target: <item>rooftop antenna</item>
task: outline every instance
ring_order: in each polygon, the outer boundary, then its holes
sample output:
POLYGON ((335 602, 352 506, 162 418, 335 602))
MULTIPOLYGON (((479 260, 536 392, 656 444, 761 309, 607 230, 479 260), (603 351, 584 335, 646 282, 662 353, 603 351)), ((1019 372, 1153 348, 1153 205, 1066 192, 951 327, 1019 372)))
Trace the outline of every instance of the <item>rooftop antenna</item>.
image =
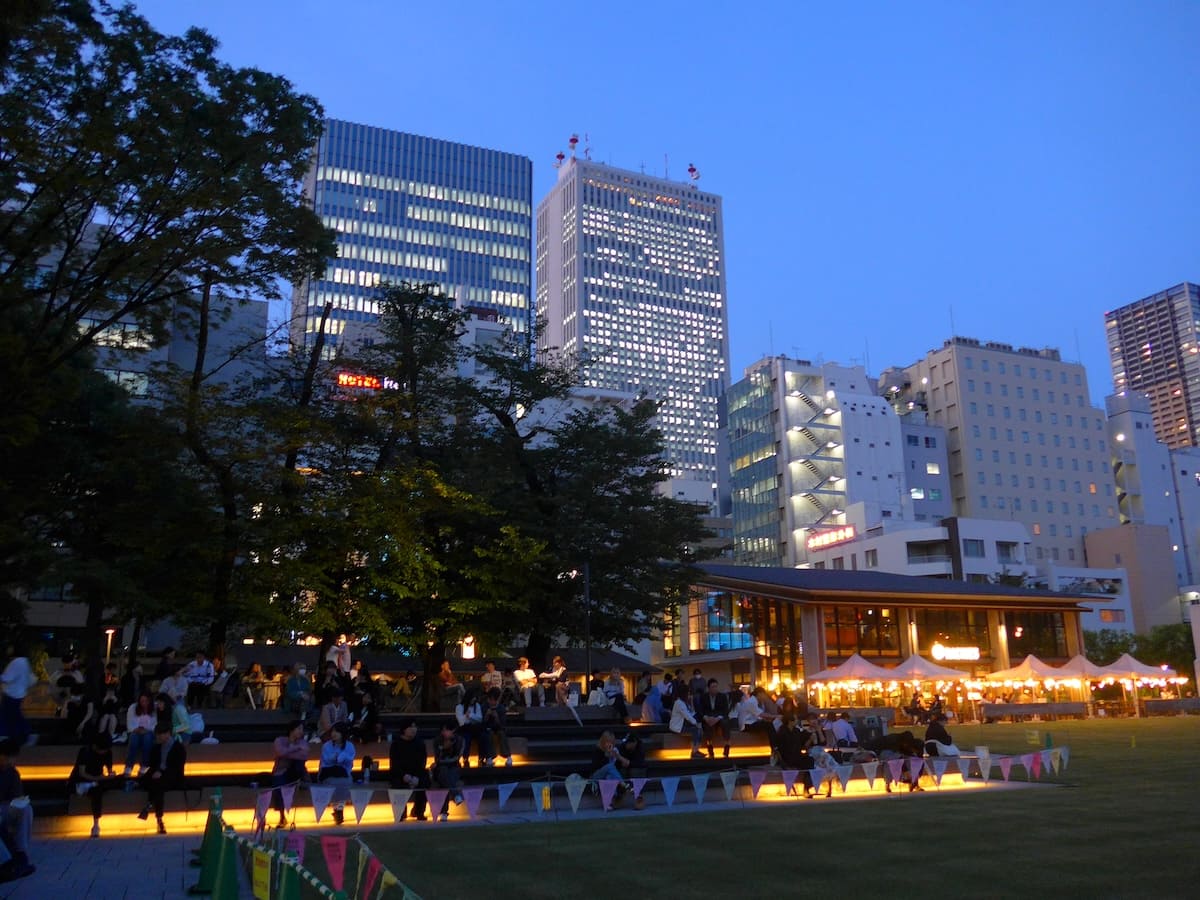
POLYGON ((687 170, 693 189, 698 188, 698 182, 701 176, 700 171, 690 162, 687 170))
POLYGON ((951 331, 951 338, 957 337, 956 336, 953 307, 952 303, 949 308, 949 312, 951 331))
POLYGON ((864 337, 864 371, 870 376, 869 350, 869 341, 864 337))
POLYGON ((640 170, 642 174, 645 174, 645 165, 644 161, 640 161, 640 170))
POLYGON ((584 138, 585 145, 584 148, 584 158, 589 161, 591 160, 590 137, 588 133, 585 133, 584 138))
POLYGON ((576 148, 579 142, 579 138, 578 135, 573 133, 570 137, 568 142, 571 158, 575 158, 576 148))
POLYGON ((664 153, 664 180, 669 180, 669 159, 668 154, 664 153))
POLYGON ((561 150, 556 154, 555 159, 554 168, 558 169, 562 166, 565 159, 565 155, 561 150))

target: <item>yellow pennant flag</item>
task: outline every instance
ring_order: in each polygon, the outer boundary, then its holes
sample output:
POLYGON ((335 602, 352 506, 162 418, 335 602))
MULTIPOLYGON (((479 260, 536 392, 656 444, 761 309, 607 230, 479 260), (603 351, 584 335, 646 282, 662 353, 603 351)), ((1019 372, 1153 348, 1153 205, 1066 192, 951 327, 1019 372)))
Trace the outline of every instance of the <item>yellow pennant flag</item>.
POLYGON ((267 852, 257 848, 253 850, 252 871, 252 880, 253 896, 258 900, 271 900, 271 859, 267 852))

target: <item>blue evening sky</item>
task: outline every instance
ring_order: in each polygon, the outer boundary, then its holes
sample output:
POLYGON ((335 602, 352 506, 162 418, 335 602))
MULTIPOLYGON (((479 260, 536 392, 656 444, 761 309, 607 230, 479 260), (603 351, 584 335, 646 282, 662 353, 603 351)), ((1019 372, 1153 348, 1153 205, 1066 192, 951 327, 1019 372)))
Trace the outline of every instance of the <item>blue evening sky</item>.
POLYGON ((1191 132, 1200 120, 1200 4, 1187 2, 816 3, 451 3, 390 0, 140 0, 136 5, 164 32, 201 25, 220 39, 225 60, 279 72, 321 100, 328 115, 527 155, 534 161, 536 203, 554 181, 553 160, 572 132, 589 135, 594 159, 653 173, 684 180, 689 162, 701 169, 703 188, 723 195, 733 375, 768 352, 846 363, 866 362, 871 372, 914 361, 953 333, 1022 346, 1052 346, 1087 365, 1093 399, 1111 391, 1103 312, 1185 280, 1200 280, 1200 134, 1191 132))

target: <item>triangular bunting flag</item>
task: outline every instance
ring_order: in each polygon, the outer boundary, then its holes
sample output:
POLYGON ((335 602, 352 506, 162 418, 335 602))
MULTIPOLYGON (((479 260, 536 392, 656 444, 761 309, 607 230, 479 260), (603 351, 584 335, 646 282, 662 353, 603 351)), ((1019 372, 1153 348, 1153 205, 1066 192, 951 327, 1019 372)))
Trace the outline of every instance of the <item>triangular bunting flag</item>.
POLYGON ((349 790, 352 805, 355 811, 356 823, 360 823, 374 793, 374 789, 368 788, 357 788, 349 790))
POLYGON ((413 792, 409 789, 390 789, 388 792, 389 801, 392 808, 394 821, 399 822, 406 811, 407 805, 413 792))
POLYGON ((335 891, 342 891, 344 886, 347 838, 332 836, 321 836, 320 842, 331 883, 335 891))
POLYGON ((679 777, 670 777, 660 779, 667 805, 672 807, 676 794, 680 779, 679 777))
POLYGON ((445 789, 426 789, 426 796, 431 816, 438 817, 449 794, 449 791, 445 789))
POLYGON ((1052 768, 1055 774, 1060 773, 1062 759, 1061 756, 1061 751, 1059 748, 1055 748, 1050 751, 1050 759, 1052 768))
POLYGON ((999 758, 998 762, 1004 781, 1008 782, 1012 764, 1012 757, 1004 756, 999 758))
POLYGON ((738 777, 738 772, 735 770, 720 772, 720 776, 727 800, 732 800, 738 777))
POLYGON ((835 771, 843 793, 845 793, 853 770, 853 765, 844 765, 836 767, 835 771))
POLYGON ((910 777, 913 784, 917 783, 921 775, 924 768, 924 759, 919 757, 914 757, 909 759, 909 767, 910 777))
MULTIPOLYGON (((364 898, 371 898, 372 891, 383 869, 383 865, 375 855, 371 854, 367 862, 364 886, 360 896, 364 898)), ((360 846, 360 854, 363 850, 360 846)))
POLYGON ((465 787, 462 791, 469 817, 474 818, 478 810, 484 791, 484 787, 480 786, 474 786, 472 787, 465 787))
POLYGON ((691 781, 696 797, 697 805, 703 804, 705 794, 709 783, 709 773, 699 773, 691 776, 691 781))
POLYGON ((819 793, 821 785, 827 776, 833 777, 831 773, 821 767, 816 767, 808 771, 813 790, 819 793))
POLYGON ((944 776, 950 761, 949 758, 935 757, 930 762, 933 777, 936 784, 940 786, 942 779, 944 776))
POLYGON ((533 794, 534 809, 540 815, 551 808, 552 804, 551 784, 547 782, 534 782, 531 786, 533 794))
POLYGON ((1042 763, 1042 753, 1036 753, 1031 755, 1032 769, 1032 774, 1034 778, 1040 778, 1042 763))
POLYGON ((267 790, 259 792, 256 799, 255 812, 255 820, 260 823, 265 821, 267 811, 273 791, 267 790))
POLYGON ((305 842, 304 833, 296 831, 292 831, 287 834, 284 844, 285 851, 290 852, 294 852, 298 863, 302 866, 304 860, 305 842))
POLYGON ((357 842, 358 846, 357 859, 357 869, 354 889, 349 895, 357 898, 364 895, 361 892, 368 856, 371 855, 368 849, 361 841, 357 842))
POLYGON ((518 786, 519 782, 514 782, 510 783, 505 783, 497 785, 498 793, 498 809, 502 810, 511 796, 516 787, 518 786))
POLYGON ((609 811, 612 807, 612 803, 615 793, 620 781, 616 779, 603 779, 598 782, 601 800, 604 809, 609 811))
POLYGON ((904 760, 902 758, 887 760, 887 770, 891 782, 898 782, 901 780, 901 775, 903 768, 904 760))
POLYGON ((795 782, 799 774, 799 770, 792 770, 788 769, 781 771, 785 792, 785 796, 792 795, 795 791, 795 782))
POLYGON ((316 822, 319 823, 331 800, 334 792, 334 788, 325 786, 315 785, 311 785, 310 791, 316 822))
POLYGON ((565 782, 565 786, 569 801, 573 812, 577 812, 587 781, 581 777, 568 777, 565 782))
POLYGON ((648 780, 649 779, 642 777, 644 778, 635 778, 630 780, 633 787, 633 793, 635 798, 640 797, 648 780))
POLYGON ((1065 771, 1068 765, 1070 753, 1069 748, 1064 746, 1059 748, 1061 761, 1060 771, 1065 771))
POLYGON ((295 783, 283 786, 280 790, 283 804, 284 812, 291 812, 294 802, 294 798, 296 790, 296 785, 295 783))
POLYGON ((752 791, 752 796, 756 799, 762 786, 765 781, 767 773, 763 770, 759 769, 751 769, 749 772, 749 778, 752 791))
POLYGON ((867 781, 869 789, 873 789, 874 781, 877 775, 878 766, 878 762, 869 762, 861 764, 864 776, 867 781))
POLYGON ((1023 754, 1020 758, 1020 762, 1027 774, 1027 780, 1031 780, 1033 776, 1033 761, 1036 755, 1037 754, 1023 754))

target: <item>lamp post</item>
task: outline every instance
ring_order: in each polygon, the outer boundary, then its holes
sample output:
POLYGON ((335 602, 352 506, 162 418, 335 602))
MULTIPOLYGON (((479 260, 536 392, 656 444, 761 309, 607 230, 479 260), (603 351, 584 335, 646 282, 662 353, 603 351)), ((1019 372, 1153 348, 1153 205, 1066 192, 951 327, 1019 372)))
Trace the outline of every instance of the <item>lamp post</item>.
POLYGON ((584 560, 581 570, 575 569, 562 573, 558 576, 559 580, 569 579, 573 581, 581 575, 583 579, 583 595, 585 618, 585 659, 584 686, 586 690, 591 674, 591 616, 592 608, 590 592, 590 561, 584 560))
POLYGON ((115 628, 110 627, 105 629, 106 639, 106 656, 105 663, 106 667, 110 663, 111 655, 111 649, 113 640, 116 630, 115 628))

